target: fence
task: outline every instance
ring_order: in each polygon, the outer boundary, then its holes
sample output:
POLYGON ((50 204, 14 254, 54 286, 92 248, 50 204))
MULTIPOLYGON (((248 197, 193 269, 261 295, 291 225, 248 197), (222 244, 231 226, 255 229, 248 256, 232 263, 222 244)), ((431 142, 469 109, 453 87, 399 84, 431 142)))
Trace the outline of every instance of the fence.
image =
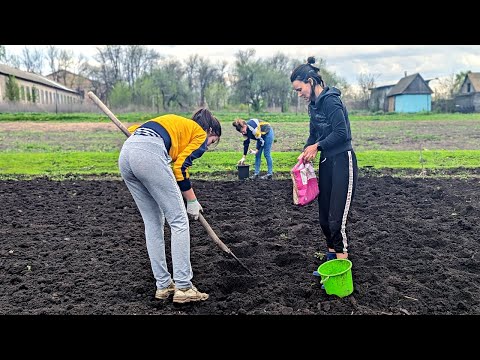
POLYGON ((82 112, 91 113, 99 111, 98 107, 93 103, 71 104, 46 104, 22 103, 0 102, 0 112, 8 112, 12 113, 21 112, 35 112, 42 113, 40 112, 51 113, 73 113, 82 112))

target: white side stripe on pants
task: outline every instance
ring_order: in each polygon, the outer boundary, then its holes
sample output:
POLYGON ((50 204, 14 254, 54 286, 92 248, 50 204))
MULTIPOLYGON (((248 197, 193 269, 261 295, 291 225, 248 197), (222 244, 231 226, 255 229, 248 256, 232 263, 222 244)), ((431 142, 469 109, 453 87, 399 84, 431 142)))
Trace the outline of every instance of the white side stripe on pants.
POLYGON ((349 161, 349 176, 347 196, 344 210, 342 220, 341 229, 342 239, 344 247, 343 251, 346 252, 348 243, 345 229, 346 225, 347 216, 348 214, 351 202, 353 185, 353 170, 352 155, 351 151, 348 151, 349 161))

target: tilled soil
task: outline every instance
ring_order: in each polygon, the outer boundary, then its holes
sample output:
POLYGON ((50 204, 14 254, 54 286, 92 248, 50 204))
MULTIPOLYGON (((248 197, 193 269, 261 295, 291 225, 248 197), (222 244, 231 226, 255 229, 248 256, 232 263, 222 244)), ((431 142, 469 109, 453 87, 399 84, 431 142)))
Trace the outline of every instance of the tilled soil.
MULTIPOLYGON (((155 286, 145 245, 142 219, 123 181, 53 181, 46 179, 23 181, 0 181, 0 314, 212 314, 225 315, 248 314, 256 315, 369 314, 417 315, 444 314, 480 314, 480 224, 480 183, 478 178, 460 179, 404 178, 365 175, 360 177, 346 228, 350 244, 354 292, 343 298, 326 294, 312 273, 322 262, 317 256, 325 251, 323 235, 320 230, 316 203, 303 207, 292 205, 292 180, 252 181, 215 181, 191 180, 204 210, 204 216, 219 237, 252 272, 252 277, 235 260, 216 245, 199 222, 191 222, 191 258, 195 286, 211 295, 206 302, 179 305, 154 299, 155 286)), ((168 255, 170 234, 167 225, 166 234, 168 255)))

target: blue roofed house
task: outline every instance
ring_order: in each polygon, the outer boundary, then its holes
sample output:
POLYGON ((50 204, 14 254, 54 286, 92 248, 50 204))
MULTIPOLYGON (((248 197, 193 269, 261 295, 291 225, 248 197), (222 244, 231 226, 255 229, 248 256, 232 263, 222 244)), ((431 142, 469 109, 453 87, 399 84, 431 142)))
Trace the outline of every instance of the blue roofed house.
POLYGON ((415 113, 413 112, 431 111, 431 95, 433 92, 426 81, 422 77, 420 74, 416 73, 405 77, 399 80, 399 82, 387 93, 388 105, 388 112, 408 112, 415 113))

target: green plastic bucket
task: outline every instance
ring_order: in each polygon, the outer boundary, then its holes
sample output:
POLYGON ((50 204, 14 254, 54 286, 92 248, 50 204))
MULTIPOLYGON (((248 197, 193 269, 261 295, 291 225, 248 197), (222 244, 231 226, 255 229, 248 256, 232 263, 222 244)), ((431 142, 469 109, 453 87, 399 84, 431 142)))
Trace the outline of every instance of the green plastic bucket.
POLYGON ((342 298, 349 295, 353 292, 352 265, 351 261, 347 259, 332 259, 334 260, 327 261, 319 266, 317 271, 321 277, 321 282, 324 286, 325 290, 328 295, 336 295, 342 298))

